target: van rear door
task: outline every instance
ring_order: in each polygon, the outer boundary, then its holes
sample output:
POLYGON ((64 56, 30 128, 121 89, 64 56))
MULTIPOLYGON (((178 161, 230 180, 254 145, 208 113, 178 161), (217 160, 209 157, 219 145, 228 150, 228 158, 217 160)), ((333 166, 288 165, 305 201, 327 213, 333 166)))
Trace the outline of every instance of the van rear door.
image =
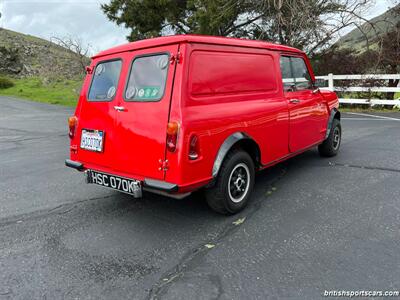
POLYGON ((173 86, 175 69, 174 59, 170 59, 178 53, 178 44, 134 51, 127 54, 129 60, 126 82, 122 97, 118 97, 115 107, 116 114, 114 147, 116 152, 115 161, 115 167, 120 172, 146 178, 164 179, 165 172, 162 166, 165 160, 166 152, 166 130, 169 117, 170 104, 173 86))
POLYGON ((102 59, 101 57, 98 61, 94 61, 95 65, 92 72, 91 81, 88 85, 88 90, 85 94, 81 96, 79 112, 77 110, 78 121, 78 125, 76 133, 77 153, 77 160, 85 164, 109 168, 111 167, 115 153, 114 146, 115 132, 114 132, 116 112, 114 108, 116 101, 118 86, 120 82, 121 71, 123 67, 122 59, 118 56, 112 56, 102 59))

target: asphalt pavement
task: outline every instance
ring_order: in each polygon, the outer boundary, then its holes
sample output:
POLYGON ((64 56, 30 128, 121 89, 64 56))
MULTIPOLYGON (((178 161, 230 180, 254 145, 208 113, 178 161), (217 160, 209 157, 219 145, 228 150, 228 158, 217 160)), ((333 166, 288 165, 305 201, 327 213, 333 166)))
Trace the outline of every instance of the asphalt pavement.
POLYGON ((0 96, 0 299, 306 299, 320 299, 326 290, 400 290, 400 113, 384 113, 382 118, 368 115, 342 113, 343 141, 339 155, 334 158, 320 158, 316 150, 311 150, 299 156, 259 173, 250 205, 241 213, 232 217, 221 216, 209 210, 200 192, 180 201, 146 193, 142 199, 134 199, 127 195, 84 183, 83 175, 63 165, 68 155, 67 117, 73 113, 72 109, 0 96))

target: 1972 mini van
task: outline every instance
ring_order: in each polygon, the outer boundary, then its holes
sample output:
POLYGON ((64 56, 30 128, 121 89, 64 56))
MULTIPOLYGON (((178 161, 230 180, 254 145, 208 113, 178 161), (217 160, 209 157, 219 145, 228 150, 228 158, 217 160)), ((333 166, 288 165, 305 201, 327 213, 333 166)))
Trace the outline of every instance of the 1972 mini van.
POLYGON ((87 182, 114 189, 140 197, 143 189, 177 197, 182 197, 200 188, 205 188, 207 201, 210 207, 219 213, 232 214, 244 208, 250 197, 253 188, 256 171, 273 165, 316 146, 322 156, 335 156, 340 148, 341 134, 340 115, 337 96, 332 92, 318 89, 315 85, 315 78, 308 59, 304 52, 294 48, 265 42, 240 39, 191 35, 179 35, 138 41, 106 50, 94 56, 87 72, 75 114, 69 118, 70 158, 66 160, 66 165, 84 172, 87 182))

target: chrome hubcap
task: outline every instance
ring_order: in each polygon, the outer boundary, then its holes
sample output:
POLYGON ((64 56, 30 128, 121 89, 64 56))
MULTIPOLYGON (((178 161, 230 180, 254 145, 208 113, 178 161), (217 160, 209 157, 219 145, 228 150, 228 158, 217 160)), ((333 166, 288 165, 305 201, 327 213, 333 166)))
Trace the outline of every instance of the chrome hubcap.
POLYGON ((242 201, 245 197, 248 191, 250 182, 250 174, 248 166, 243 163, 239 163, 241 164, 236 165, 231 172, 229 179, 228 189, 229 197, 233 202, 238 203, 242 201))
POLYGON ((333 137, 333 146, 334 150, 337 150, 339 148, 340 142, 340 129, 337 127, 334 128, 333 137))

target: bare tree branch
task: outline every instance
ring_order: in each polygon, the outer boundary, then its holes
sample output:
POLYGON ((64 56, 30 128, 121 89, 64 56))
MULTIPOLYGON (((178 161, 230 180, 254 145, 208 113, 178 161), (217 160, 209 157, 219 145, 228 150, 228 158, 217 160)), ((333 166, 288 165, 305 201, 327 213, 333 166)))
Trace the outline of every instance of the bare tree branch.
POLYGON ((87 64, 88 64, 88 57, 90 53, 91 48, 91 44, 84 44, 82 40, 78 38, 74 38, 70 36, 62 37, 58 37, 54 36, 50 38, 50 41, 68 50, 73 54, 72 56, 74 57, 81 67, 82 72, 85 72, 87 64))

